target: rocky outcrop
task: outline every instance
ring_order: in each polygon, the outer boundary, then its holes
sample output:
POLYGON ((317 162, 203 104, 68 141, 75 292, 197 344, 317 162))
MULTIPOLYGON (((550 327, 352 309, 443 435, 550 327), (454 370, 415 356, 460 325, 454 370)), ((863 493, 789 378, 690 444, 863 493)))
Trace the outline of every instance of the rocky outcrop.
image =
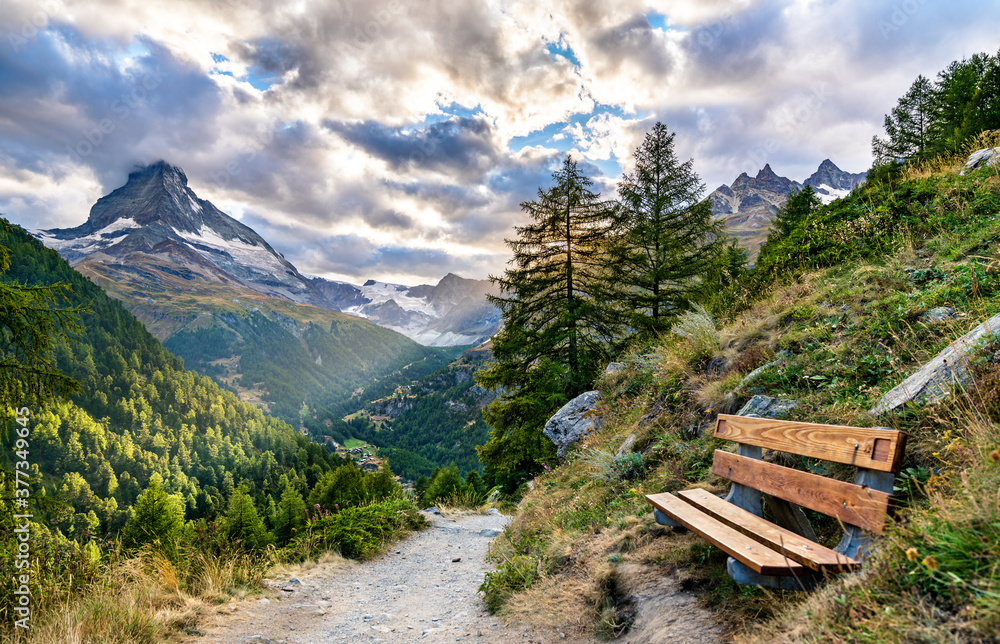
POLYGON ((786 416, 789 411, 798 405, 797 401, 787 400, 782 400, 762 395, 754 395, 737 413, 738 416, 755 416, 763 418, 770 418, 777 419, 786 416))
POLYGON ((602 425, 602 418, 595 413, 597 403, 602 395, 597 391, 590 391, 582 394, 567 403, 554 414, 546 423, 542 431, 557 447, 557 455, 560 460, 564 457, 568 446, 584 437, 602 425))
POLYGON ((906 380, 885 394, 877 405, 868 411, 871 415, 878 415, 897 408, 908 402, 929 403, 939 401, 948 395, 955 386, 965 385, 969 381, 968 364, 968 354, 977 342, 986 335, 1000 332, 1000 314, 997 314, 951 344, 906 380))
POLYGON ((963 175, 970 171, 985 167, 995 166, 1000 164, 1000 147, 986 148, 977 151, 971 154, 968 159, 960 174, 963 175))
POLYGON ((953 308, 945 306, 936 307, 927 311, 920 316, 920 320, 926 323, 930 324, 947 321, 956 317, 957 313, 953 308))

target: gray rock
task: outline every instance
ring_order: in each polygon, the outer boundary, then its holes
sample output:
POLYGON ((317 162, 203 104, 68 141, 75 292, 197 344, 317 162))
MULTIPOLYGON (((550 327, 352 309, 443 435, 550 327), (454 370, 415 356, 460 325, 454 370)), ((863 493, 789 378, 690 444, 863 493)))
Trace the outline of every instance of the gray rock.
POLYGON ((616 458, 619 458, 628 454, 632 452, 632 447, 635 442, 637 437, 635 433, 629 435, 618 449, 616 453, 616 458))
POLYGON ((607 364, 606 371, 607 374, 612 374, 616 373, 625 369, 626 367, 625 363, 615 362, 607 364))
POLYGON ((492 529, 483 529, 479 531, 479 535, 490 538, 492 538, 498 535, 499 531, 492 529))
POLYGON ((899 407, 908 402, 929 403, 936 402, 947 396, 955 385, 964 385, 969 381, 968 365, 968 353, 984 335, 1000 333, 1000 314, 997 314, 951 344, 903 382, 885 394, 877 405, 870 409, 869 413, 876 416, 899 407))
POLYGON ((955 309, 945 306, 941 306, 929 310, 922 314, 920 319, 926 323, 935 323, 949 320, 956 317, 957 313, 955 309))
POLYGON ((292 577, 288 582, 288 584, 295 585, 301 585, 302 582, 296 577, 292 577))
POLYGON ((542 431, 557 447, 557 456, 561 461, 569 445, 584 437, 601 426, 602 421, 601 417, 594 414, 596 403, 601 399, 600 391, 590 391, 582 394, 567 403, 552 416, 546 423, 542 431))
POLYGON ((502 513, 498 510, 495 508, 491 508, 488 510, 488 514, 491 515, 496 516, 500 516, 502 513))
POLYGON ((784 416, 792 409, 798 405, 797 401, 787 400, 782 400, 762 395, 754 395, 737 413, 738 416, 747 416, 754 415, 764 418, 780 418, 784 416))
POLYGON ((1000 164, 1000 146, 993 148, 985 148, 972 153, 960 173, 962 175, 969 171, 975 170, 984 167, 994 166, 1000 164))

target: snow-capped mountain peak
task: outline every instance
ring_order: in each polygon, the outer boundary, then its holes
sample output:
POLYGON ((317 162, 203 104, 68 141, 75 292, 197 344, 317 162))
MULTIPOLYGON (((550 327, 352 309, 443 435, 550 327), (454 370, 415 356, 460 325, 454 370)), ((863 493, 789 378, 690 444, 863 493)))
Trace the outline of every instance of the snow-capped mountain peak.
POLYGON ((232 279, 262 293, 302 303, 324 305, 324 299, 298 271, 253 230, 224 213, 208 201, 200 199, 188 185, 184 171, 162 161, 131 171, 125 184, 98 200, 91 210, 88 220, 76 228, 33 231, 36 237, 74 264, 98 254, 116 260, 140 261, 156 257, 200 265, 192 270, 211 279, 232 279))

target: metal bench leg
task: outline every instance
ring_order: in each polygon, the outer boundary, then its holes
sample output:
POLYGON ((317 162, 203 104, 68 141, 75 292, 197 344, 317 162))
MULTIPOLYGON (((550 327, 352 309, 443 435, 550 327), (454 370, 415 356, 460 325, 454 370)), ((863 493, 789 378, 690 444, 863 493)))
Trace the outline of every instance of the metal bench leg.
POLYGON ((658 509, 654 508, 654 517, 657 523, 661 525, 672 527, 683 527, 681 524, 675 521, 665 514, 658 509))

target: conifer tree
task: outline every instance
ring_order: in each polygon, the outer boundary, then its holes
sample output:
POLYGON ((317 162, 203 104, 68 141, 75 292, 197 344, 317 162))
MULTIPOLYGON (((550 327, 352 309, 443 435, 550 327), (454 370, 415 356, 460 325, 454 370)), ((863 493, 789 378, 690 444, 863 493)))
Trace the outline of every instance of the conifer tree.
POLYGON ((503 392, 500 398, 489 406, 484 414, 492 429, 490 441, 478 450, 481 460, 492 470, 525 478, 540 467, 539 463, 554 456, 553 444, 540 433, 545 420, 562 404, 591 387, 620 331, 620 320, 605 296, 603 274, 608 258, 609 205, 591 190, 593 183, 568 155, 561 168, 552 175, 556 184, 547 190, 539 189, 537 199, 520 204, 532 221, 515 229, 518 237, 505 241, 514 253, 504 274, 490 279, 500 290, 500 294, 489 298, 502 312, 504 327, 493 337, 494 364, 476 374, 477 381, 486 389, 503 392))
POLYGON ((273 541, 273 537, 266 529, 252 499, 247 492, 246 487, 242 485, 233 492, 230 499, 227 513, 220 522, 219 535, 224 540, 222 546, 227 547, 238 547, 248 551, 259 551, 265 547, 273 541))
POLYGON ((952 62, 946 69, 939 73, 932 96, 933 117, 929 130, 929 147, 932 154, 959 152, 967 136, 974 133, 966 131, 963 126, 982 79, 988 68, 991 57, 983 54, 975 54, 969 58, 952 62))
POLYGON ((924 158, 926 154, 928 135, 932 122, 934 107, 933 86, 929 79, 920 75, 884 120, 885 140, 875 136, 872 141, 872 151, 876 166, 902 158, 924 158))
POLYGON ((276 508, 274 520, 274 536, 281 543, 285 543, 292 539, 305 524, 306 520, 306 505, 301 495, 292 485, 288 484, 286 478, 280 501, 276 508))
POLYGON ((175 543, 183 525, 183 511, 178 500, 165 492, 161 487, 157 476, 152 480, 136 501, 131 515, 122 529, 120 538, 122 546, 126 551, 136 549, 147 544, 153 544, 162 552, 169 554, 174 553, 175 543))
POLYGON ((703 295, 707 282, 705 278, 720 259, 725 246, 722 224, 713 220, 709 203, 701 199, 706 189, 693 169, 693 159, 680 163, 674 151, 674 137, 659 121, 634 153, 635 170, 625 174, 619 184, 619 201, 614 220, 615 245, 613 270, 610 277, 616 287, 618 301, 623 305, 634 329, 642 335, 655 335, 666 331, 674 317, 703 295))
POLYGON ((966 137, 974 136, 986 130, 1000 130, 1000 51, 996 55, 989 57, 975 93, 966 108, 963 123, 963 132, 966 137))
MULTIPOLYGON (((77 318, 82 309, 60 306, 73 291, 66 285, 27 286, 2 279, 0 283, 0 420, 12 408, 26 407, 35 412, 41 405, 78 389, 78 383, 56 369, 53 357, 54 349, 81 329, 77 318)), ((10 267, 10 254, 7 247, 0 245, 0 275, 10 267)), ((0 238, 4 238, 12 227, 5 219, 0 219, 0 238)))
POLYGON ((810 214, 822 203, 811 186, 806 185, 803 189, 790 195, 785 203, 778 210, 773 226, 760 250, 755 269, 758 274, 773 274, 789 264, 800 265, 808 260, 809 249, 803 238, 805 233, 804 225, 810 214))

